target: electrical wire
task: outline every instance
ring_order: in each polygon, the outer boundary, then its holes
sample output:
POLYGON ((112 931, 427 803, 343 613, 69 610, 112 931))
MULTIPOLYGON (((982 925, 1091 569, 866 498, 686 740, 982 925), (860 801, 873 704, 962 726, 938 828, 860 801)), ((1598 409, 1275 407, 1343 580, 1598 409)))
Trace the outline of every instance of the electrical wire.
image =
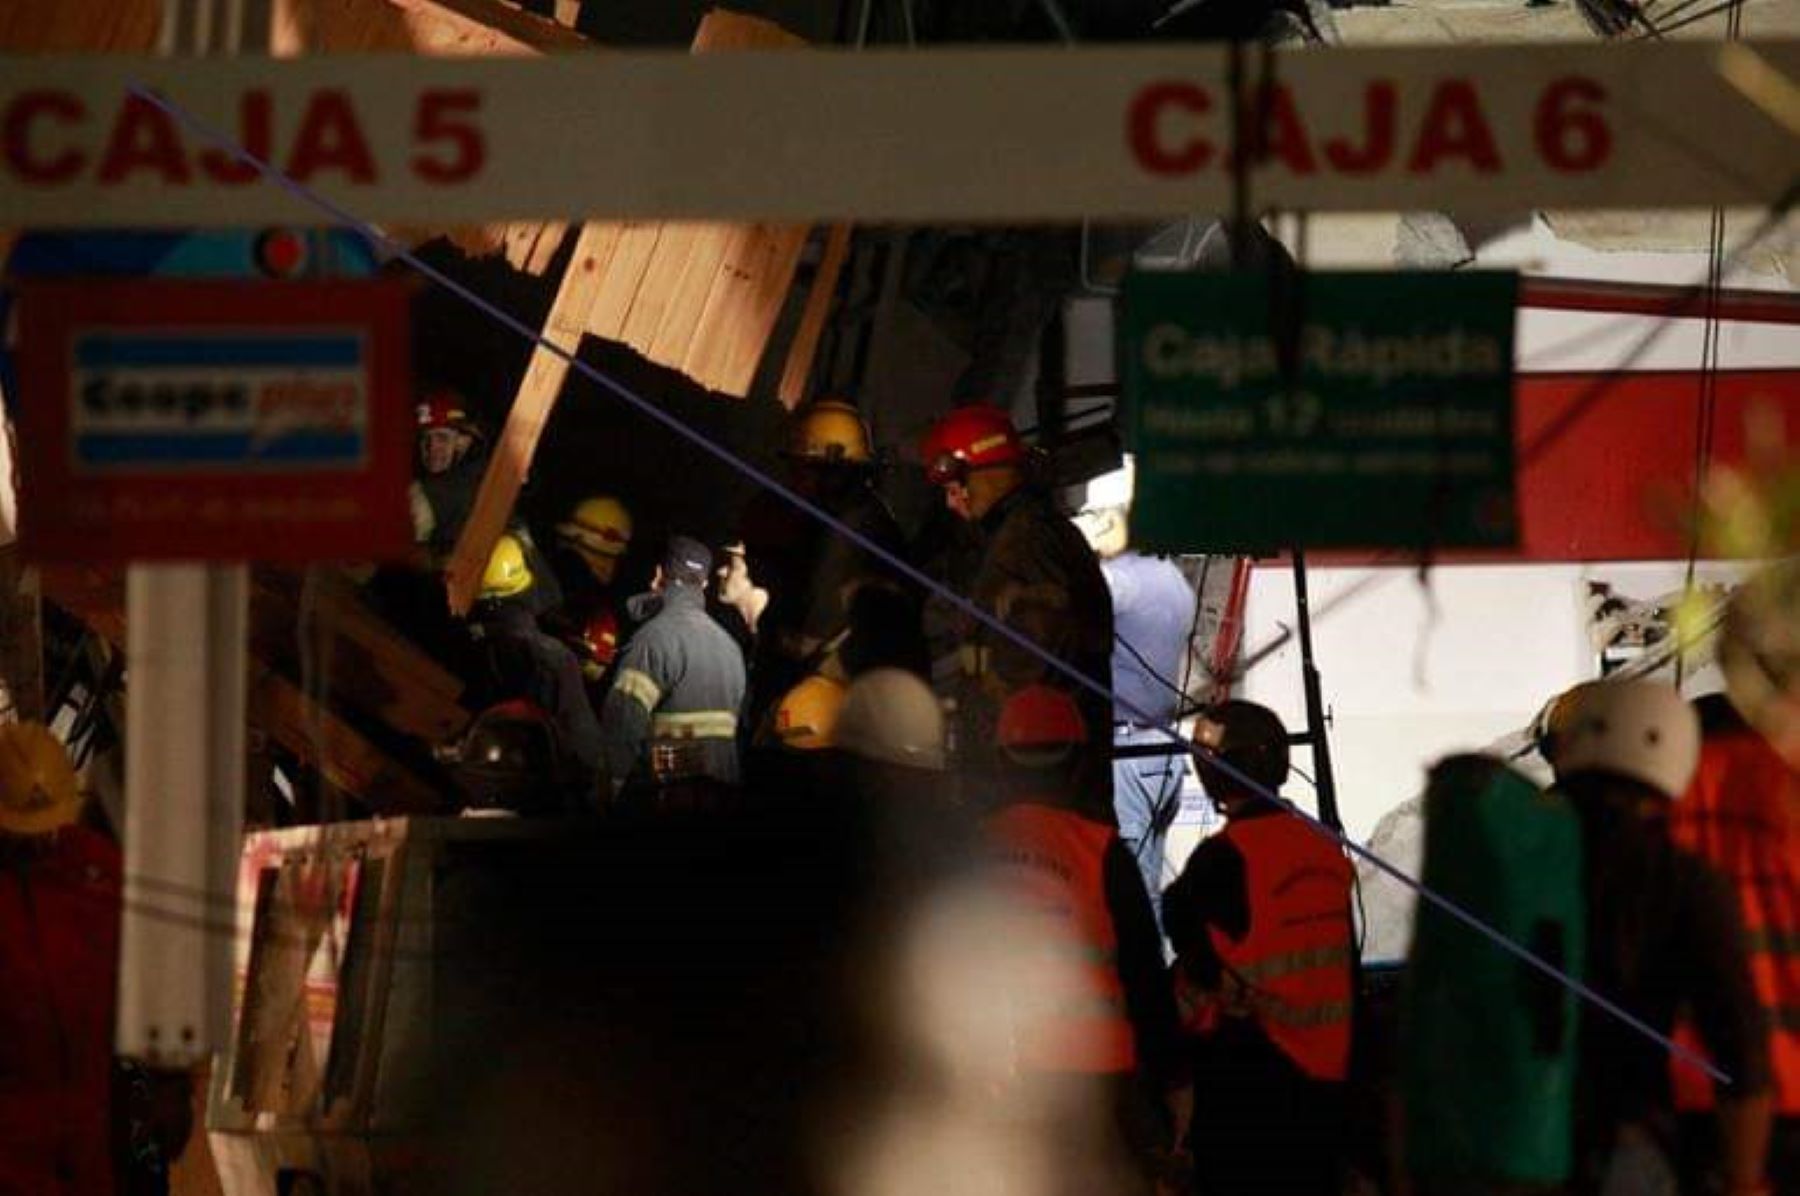
MULTIPOLYGON (((1110 687, 1054 655, 965 596, 956 593, 744 459, 549 338, 427 262, 402 243, 310 187, 299 183, 180 105, 145 84, 129 83, 126 92, 156 109, 309 206, 324 213, 540 349, 562 358, 570 367, 642 415, 773 493, 995 634, 1034 657, 1078 687, 1132 711, 1131 704, 1113 694, 1110 687)), ((1672 1056, 1729 1086, 1731 1079, 1708 1060, 1665 1035, 1619 1004, 1510 938, 1330 826, 1257 783, 1214 752, 1198 744, 1194 749, 1223 773, 1245 785, 1251 793, 1289 813, 1418 894, 1426 902, 1669 1052, 1672 1056)), ((1172 740, 1183 741, 1177 728, 1159 727, 1172 740)))

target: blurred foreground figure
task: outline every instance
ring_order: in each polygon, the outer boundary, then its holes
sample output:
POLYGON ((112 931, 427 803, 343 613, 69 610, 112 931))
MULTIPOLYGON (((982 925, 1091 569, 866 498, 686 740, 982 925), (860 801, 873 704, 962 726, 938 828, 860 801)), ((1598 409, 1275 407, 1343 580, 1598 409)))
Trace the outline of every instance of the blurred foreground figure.
MULTIPOLYGON (((1579 1011, 1576 996, 1555 979, 1528 967, 1477 931, 1431 903, 1421 902, 1408 965, 1400 1043, 1405 1164, 1418 1195, 1559 1192, 1572 1174, 1579 1011)), ((1580 822, 1568 802, 1492 757, 1463 754, 1432 767, 1424 799, 1425 849, 1421 879, 1425 886, 1562 971, 1583 975, 1585 926, 1580 822)))
MULTIPOLYGON (((1800 564, 1790 562, 1755 575, 1732 598, 1719 648, 1729 693, 1701 699, 1695 704, 1702 728, 1700 759, 1693 781, 1670 815, 1673 841, 1712 864, 1733 886, 1747 935, 1752 979, 1769 1024, 1775 1115, 1766 1173, 1778 1192, 1800 1191, 1800 564)), ((1682 1113, 1684 1170, 1690 1186, 1718 1167, 1714 1085, 1703 1074, 1678 1064, 1671 1071, 1676 1106, 1682 1113)), ((1692 1048, 1701 1045, 1692 1025, 1684 1023, 1678 1038, 1692 1048)))
MULTIPOLYGON (((1002 708, 997 738, 1006 764, 996 778, 998 807, 986 822, 996 853, 997 877, 1039 922, 1040 936, 1065 960, 1083 962, 1060 975, 1022 974, 1007 995, 1021 1010, 1020 1064, 1031 1080, 1069 1087, 1088 1086, 1096 1108, 1110 1109, 1118 1147, 1113 1153, 1136 1163, 1139 1190, 1148 1191, 1157 1176, 1166 1175, 1177 1143, 1185 1137, 1192 1101, 1172 990, 1163 960, 1161 939, 1135 863, 1110 821, 1080 812, 1073 764, 1087 735, 1077 705, 1067 693, 1039 684, 1014 693, 1002 708)), ((1065 1173, 1068 1193, 1132 1189, 1128 1177, 1085 1174, 1075 1166, 1065 1173)))
POLYGON ((1245 782, 1277 794, 1289 775, 1288 731, 1273 712, 1250 702, 1230 701, 1215 707, 1195 725, 1196 769, 1228 825, 1194 851, 1180 879, 1164 894, 1164 923, 1177 952, 1177 985, 1185 1028, 1192 1036, 1196 1102, 1191 1140, 1197 1193, 1320 1194, 1339 1191, 1344 1151, 1345 1091, 1351 1045, 1354 940, 1350 911, 1351 868, 1337 844, 1245 782))
MULTIPOLYGON (((1726 1192, 1746 1195, 1763 1190, 1771 1107, 1767 1027, 1754 990, 1735 896, 1722 876, 1671 840, 1670 805, 1688 789, 1700 757, 1698 718, 1672 687, 1649 682, 1600 682, 1580 689, 1546 751, 1583 825, 1588 983, 1663 1035, 1673 1031, 1678 1010, 1690 1010, 1700 1039, 1733 1083, 1718 1105, 1726 1192)), ((1577 1189, 1591 1192, 1673 1191, 1673 1110, 1667 1049, 1597 1008, 1583 1006, 1575 1126, 1577 1189)))

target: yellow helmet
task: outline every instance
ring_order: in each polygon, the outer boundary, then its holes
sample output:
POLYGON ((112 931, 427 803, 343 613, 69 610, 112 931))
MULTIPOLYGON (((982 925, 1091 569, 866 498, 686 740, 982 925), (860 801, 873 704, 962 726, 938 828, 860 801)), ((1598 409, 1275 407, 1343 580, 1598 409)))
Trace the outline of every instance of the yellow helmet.
POLYGON ((16 835, 36 835, 50 833, 75 821, 82 804, 74 768, 63 745, 41 723, 27 722, 0 726, 0 832, 16 835))
POLYGON ((847 691, 842 683, 820 675, 812 675, 799 682, 780 699, 772 714, 772 738, 784 749, 801 751, 820 750, 831 746, 838 717, 847 691))
POLYGON ((868 464, 873 460, 872 439, 867 425, 854 405, 842 400, 828 399, 815 402, 799 413, 790 437, 787 455, 798 460, 832 464, 868 464))
POLYGON ((515 535, 504 534, 496 541, 482 578, 480 597, 484 599, 500 599, 513 597, 528 590, 535 582, 527 563, 522 543, 515 535))
POLYGON ((620 557, 626 552, 633 532, 632 519, 628 510, 618 499, 608 496, 595 496, 584 500, 575 507, 568 520, 558 525, 557 534, 562 541, 584 556, 620 557))

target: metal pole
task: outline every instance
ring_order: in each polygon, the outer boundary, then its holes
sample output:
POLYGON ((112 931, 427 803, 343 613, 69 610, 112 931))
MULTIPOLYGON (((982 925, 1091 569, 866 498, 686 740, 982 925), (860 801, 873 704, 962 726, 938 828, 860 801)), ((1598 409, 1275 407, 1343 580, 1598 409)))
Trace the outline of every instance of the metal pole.
POLYGON ((1306 738, 1312 747, 1315 785, 1320 820, 1333 830, 1341 832, 1343 828, 1338 805, 1327 735, 1327 716, 1322 699, 1320 677, 1314 660, 1305 558, 1303 550, 1295 549, 1292 554, 1297 608, 1297 622, 1302 662, 1302 677, 1307 720, 1306 738))
MULTIPOLYGON (((247 565, 131 565, 127 577, 126 813, 124 822, 125 898, 122 918, 117 1050, 122 1054, 178 1069, 200 1064, 226 1045, 230 1030, 233 904, 245 798, 249 587, 247 565)), ((248 9, 267 9, 268 0, 164 0, 164 53, 231 52, 240 47, 218 44, 220 36, 269 28, 248 9)))

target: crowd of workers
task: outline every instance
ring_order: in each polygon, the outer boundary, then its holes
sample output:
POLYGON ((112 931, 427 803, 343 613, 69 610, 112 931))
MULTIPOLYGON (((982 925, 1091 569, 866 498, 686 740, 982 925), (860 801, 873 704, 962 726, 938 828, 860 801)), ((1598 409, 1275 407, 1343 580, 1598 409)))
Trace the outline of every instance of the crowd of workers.
MULTIPOLYGON (((1396 1064, 1361 1057, 1355 876, 1341 842, 1284 798, 1291 734, 1271 710, 1239 699, 1210 702, 1166 754, 1116 754, 1115 746, 1170 742, 1181 693, 1167 682, 1192 630, 1194 596, 1171 563, 1130 553, 1123 528, 1102 517, 1079 529, 1034 475, 1031 453, 1004 411, 984 405, 954 409, 920 445, 928 475, 966 531, 934 559, 915 558, 874 487, 875 452, 854 407, 828 400, 797 415, 786 482, 857 534, 850 538, 772 494, 751 504, 738 537, 720 546, 669 536, 645 594, 615 593, 633 522, 618 497, 594 495, 569 512, 548 555, 522 526, 499 538, 461 652, 482 711, 451 754, 468 806, 535 816, 697 800, 753 805, 758 793, 879 807, 899 855, 972 825, 978 875, 1029 915, 1054 963, 977 997, 1007 1010, 1012 1071, 1086 1085, 1118 1171, 1071 1169, 1053 1190, 1297 1194, 1346 1190, 1358 1073, 1393 1069, 1381 1117, 1390 1191, 1770 1193, 1800 1185, 1800 778, 1795 763, 1719 698, 1692 706, 1662 683, 1606 680, 1571 690, 1545 720, 1541 748, 1557 779, 1546 792, 1496 758, 1453 758, 1431 777, 1425 882, 1455 907, 1424 906, 1407 978, 1396 1064), (1166 884, 1163 842, 1188 758, 1223 824, 1166 884), (929 593, 871 547, 918 565, 970 605, 929 593)), ((29 994, 61 983, 29 927, 61 885, 96 883, 87 845, 59 834, 79 805, 66 759, 35 729, 0 733, 0 843, 20 883, 0 889, 8 998, 0 1002, 0 1103, 30 1115, 0 1117, 0 1192, 102 1191, 68 1163, 87 1133, 78 1105, 105 1081, 72 1043, 107 1027, 105 1002, 70 996, 53 1028, 29 994), (24 1096, 21 1080, 67 1094, 67 1105, 24 1096)), ((450 550, 482 469, 481 437, 452 395, 420 405, 419 540, 435 558, 450 550)), ((1792 660, 1760 663, 1791 688, 1792 660)))

